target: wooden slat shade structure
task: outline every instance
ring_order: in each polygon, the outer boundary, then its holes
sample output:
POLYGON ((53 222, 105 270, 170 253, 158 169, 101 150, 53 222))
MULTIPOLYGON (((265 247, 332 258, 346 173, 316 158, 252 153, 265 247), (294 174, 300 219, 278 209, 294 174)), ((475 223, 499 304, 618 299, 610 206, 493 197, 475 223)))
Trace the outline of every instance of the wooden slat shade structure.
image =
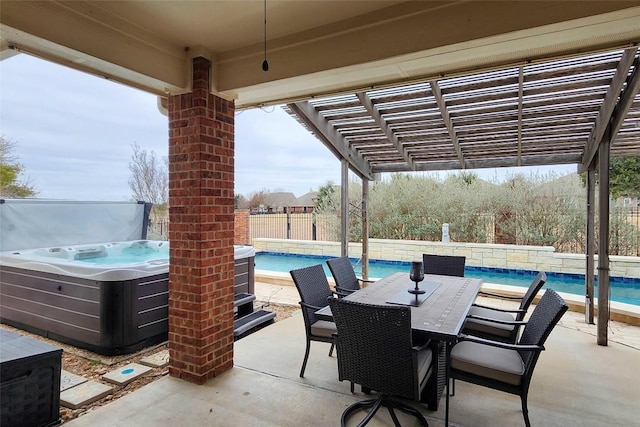
POLYGON ((611 118, 617 113, 617 129, 611 145, 611 157, 640 155, 640 99, 637 86, 638 49, 634 47, 555 59, 469 74, 332 96, 288 104, 286 110, 320 139, 340 158, 349 161, 351 170, 359 176, 369 179, 376 173, 451 170, 565 164, 577 164, 583 171, 593 166, 595 153, 611 118), (618 115, 623 108, 627 109, 623 116, 618 115))
MULTIPOLYGON (((609 157, 640 156, 640 55, 636 46, 623 49, 587 53, 577 56, 550 59, 472 73, 315 99, 288 104, 285 109, 329 148, 343 163, 342 187, 348 186, 344 171, 344 163, 366 182, 380 173, 475 169, 504 167, 576 164, 579 171, 589 171, 589 203, 587 229, 587 277, 585 290, 586 320, 593 323, 594 283, 593 192, 595 167, 600 171, 600 193, 607 193, 609 157)), ((598 273, 600 284, 598 299, 598 343, 606 346, 608 317, 608 198, 600 197, 598 209, 600 224, 598 273)), ((346 233, 346 212, 342 212, 343 240, 346 233)), ((365 248, 368 236, 363 235, 362 240, 365 248)), ((343 256, 348 243, 343 242, 343 256)), ((363 261, 369 257, 363 252, 363 261)))

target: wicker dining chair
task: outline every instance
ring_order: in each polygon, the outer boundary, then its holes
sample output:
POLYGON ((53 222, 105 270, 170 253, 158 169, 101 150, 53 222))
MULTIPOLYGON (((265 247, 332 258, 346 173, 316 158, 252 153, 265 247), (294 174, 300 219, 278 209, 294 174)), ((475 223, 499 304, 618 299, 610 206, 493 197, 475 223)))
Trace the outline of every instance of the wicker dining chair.
POLYGON ((350 416, 357 411, 370 408, 368 413, 358 426, 364 426, 374 417, 379 408, 383 406, 387 408, 395 425, 400 426, 395 410, 399 410, 415 417, 421 425, 428 426, 426 419, 417 409, 406 403, 397 399, 398 397, 419 401, 432 371, 432 353, 428 343, 420 347, 413 346, 411 328, 411 309, 405 306, 387 306, 371 305, 347 300, 333 298, 329 303, 337 327, 336 344, 338 364, 339 381, 347 380, 351 382, 351 391, 354 392, 354 384, 360 384, 365 391, 374 391, 378 393, 377 397, 352 404, 342 414, 341 425, 345 426, 350 416))
POLYGON ((328 305, 328 301, 333 295, 323 268, 321 264, 318 264, 307 267, 289 271, 292 277, 301 299, 299 303, 301 307, 305 326, 306 338, 306 350, 299 376, 303 378, 309 356, 311 341, 331 343, 331 347, 329 352, 329 356, 333 354, 334 344, 333 334, 336 332, 336 326, 334 322, 319 320, 315 317, 315 312, 328 305))
POLYGON ((464 273, 466 258, 465 256, 451 256, 445 255, 423 254, 424 274, 432 274, 452 276, 464 277, 464 273))
POLYGON ((350 260, 347 256, 331 259, 326 261, 336 284, 335 288, 337 296, 340 298, 350 294, 360 289, 363 283, 372 283, 375 281, 361 279, 356 276, 355 272, 350 260))
POLYGON ((527 312, 534 299, 544 284, 546 283, 547 277, 545 272, 539 272, 533 280, 526 292, 523 296, 509 296, 483 291, 478 294, 514 301, 520 301, 520 305, 518 309, 505 309, 477 304, 473 304, 469 312, 463 328, 463 333, 494 340, 512 343, 516 343, 521 324, 527 312))
POLYGON ((547 289, 532 313, 517 344, 505 343, 494 341, 472 336, 463 336, 453 348, 450 357, 450 374, 451 378, 506 392, 520 396, 525 426, 530 427, 527 404, 527 396, 534 369, 541 352, 545 349, 543 345, 554 327, 569 307, 564 300, 552 289, 547 289))

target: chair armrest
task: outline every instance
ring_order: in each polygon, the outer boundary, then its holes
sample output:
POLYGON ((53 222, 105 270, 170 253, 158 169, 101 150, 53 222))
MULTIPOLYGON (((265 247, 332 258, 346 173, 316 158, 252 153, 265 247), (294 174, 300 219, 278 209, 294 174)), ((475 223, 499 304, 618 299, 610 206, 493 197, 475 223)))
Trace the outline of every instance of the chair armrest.
POLYGON ((355 292, 355 290, 345 289, 338 286, 336 286, 335 289, 335 293, 341 296, 345 296, 349 295, 354 292, 355 292))
POLYGON ((494 311, 510 313, 517 313, 515 314, 522 313, 526 313, 526 311, 525 310, 517 309, 503 309, 475 303, 471 305, 480 308, 489 309, 494 311))
POLYGON ((348 292, 338 288, 336 288, 333 292, 333 294, 339 298, 347 296, 351 294, 351 292, 348 292))
POLYGON ((496 293, 489 292, 480 290, 477 295, 482 295, 487 296, 510 300, 521 300, 524 298, 521 296, 512 296, 496 293))
POLYGON ((496 341, 491 340, 469 335, 463 335, 459 337, 458 342, 467 341, 476 343, 486 345, 507 349, 521 351, 541 351, 545 350, 544 346, 536 345, 527 345, 513 344, 496 341))
POLYGON ((301 301, 298 303, 302 306, 301 307, 306 308, 313 309, 311 310, 317 311, 325 307, 320 306, 315 306, 301 301))
POLYGON ((367 279, 358 278, 359 281, 365 283, 373 283, 377 282, 375 280, 371 280, 367 279))
POLYGON ((485 321, 494 323, 499 324, 507 325, 520 326, 526 325, 528 323, 525 321, 505 321, 488 317, 472 315, 468 315, 466 319, 472 319, 485 321))

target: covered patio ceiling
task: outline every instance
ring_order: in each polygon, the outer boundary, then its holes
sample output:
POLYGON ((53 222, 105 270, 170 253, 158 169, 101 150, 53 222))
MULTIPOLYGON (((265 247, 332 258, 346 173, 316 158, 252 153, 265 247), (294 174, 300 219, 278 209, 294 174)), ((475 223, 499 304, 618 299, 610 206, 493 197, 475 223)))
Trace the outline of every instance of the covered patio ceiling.
POLYGON ((353 92, 383 85, 432 80, 444 76, 468 74, 478 70, 582 52, 636 46, 640 39, 640 1, 510 1, 448 0, 416 1, 388 0, 366 1, 287 0, 143 1, 14 1, 3 1, 0 16, 0 58, 21 51, 156 94, 161 97, 191 91, 190 66, 192 58, 202 56, 212 63, 211 91, 224 98, 234 100, 236 109, 278 104, 332 94, 353 92), (267 73, 260 66, 266 53, 270 66, 267 73))
POLYGON ((565 164, 578 164, 583 171, 591 165, 603 135, 610 130, 614 136, 611 146, 611 156, 640 156, 640 55, 635 47, 539 61, 463 75, 315 99, 288 104, 286 110, 324 143, 337 157, 348 161, 350 169, 362 178, 373 179, 376 173, 393 172, 426 171, 565 164))

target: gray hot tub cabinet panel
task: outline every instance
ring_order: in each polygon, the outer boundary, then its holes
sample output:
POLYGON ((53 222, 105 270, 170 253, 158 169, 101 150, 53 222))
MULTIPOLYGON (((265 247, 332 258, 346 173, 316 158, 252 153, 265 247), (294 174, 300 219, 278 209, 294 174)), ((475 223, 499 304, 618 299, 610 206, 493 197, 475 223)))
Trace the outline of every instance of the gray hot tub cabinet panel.
MULTIPOLYGON (((100 281, 0 265, 0 320, 7 324, 102 354, 109 355, 128 353, 167 339, 168 329, 168 273, 159 274, 131 280, 115 281, 100 281)), ((234 293, 254 293, 254 256, 235 260, 234 293)))
POLYGON ((66 336, 93 345, 100 345, 100 286, 98 282, 72 278, 59 275, 3 266, 0 269, 0 315, 3 322, 23 325, 34 332, 41 330, 55 335, 66 336))
POLYGON ((131 280, 119 281, 99 281, 3 266, 0 273, 0 315, 3 322, 64 342, 104 354, 117 354, 129 352, 154 340, 158 342, 166 339, 168 312, 168 273, 131 280))

